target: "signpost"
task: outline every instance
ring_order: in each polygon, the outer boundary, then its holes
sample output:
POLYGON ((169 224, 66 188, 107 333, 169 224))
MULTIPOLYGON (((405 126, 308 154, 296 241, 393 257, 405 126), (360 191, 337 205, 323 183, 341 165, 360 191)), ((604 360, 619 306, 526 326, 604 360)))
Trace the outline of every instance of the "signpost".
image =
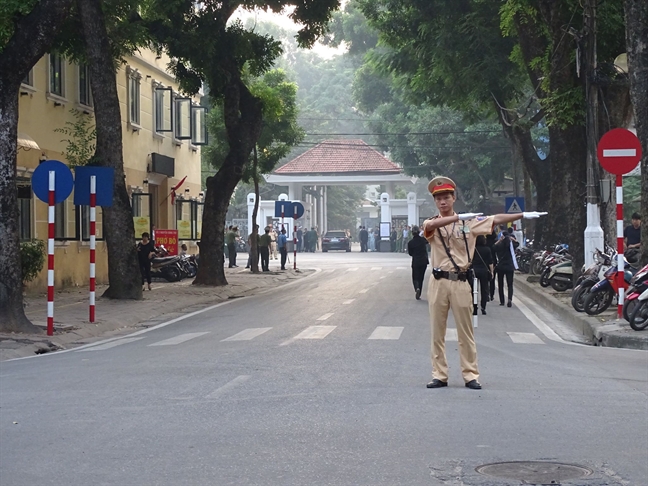
POLYGON ((617 226, 617 249, 618 253, 617 260, 618 310, 618 317, 622 318, 622 311, 625 287, 624 275, 623 196, 623 189, 622 185, 623 175, 628 173, 635 169, 642 156, 641 144, 636 135, 627 129, 618 128, 607 132, 601 137, 597 147, 597 155, 600 163, 607 172, 616 175, 617 226))
POLYGON ((294 256, 293 267, 295 271, 297 268, 296 262, 297 250, 297 219, 303 216, 304 212, 304 205, 300 202, 292 202, 292 208, 294 224, 293 238, 294 252, 294 256))
POLYGON ((505 197, 505 213, 513 214, 523 212, 525 211, 525 197, 505 197))
POLYGON ((72 191, 74 183, 70 169, 60 161, 50 160, 41 163, 35 170, 32 176, 32 187, 35 194, 41 201, 48 203, 48 291, 47 318, 47 335, 52 337, 54 329, 54 252, 55 226, 55 204, 65 201, 72 191))

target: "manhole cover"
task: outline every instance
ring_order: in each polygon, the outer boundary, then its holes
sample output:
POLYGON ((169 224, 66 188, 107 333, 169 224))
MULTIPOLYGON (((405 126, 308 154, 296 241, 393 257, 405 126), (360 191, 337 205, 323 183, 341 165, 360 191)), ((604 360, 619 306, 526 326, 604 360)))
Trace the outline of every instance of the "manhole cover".
POLYGON ((522 481, 532 484, 559 484, 562 480, 576 479, 586 477, 592 475, 592 470, 585 467, 575 465, 552 462, 536 461, 515 461, 513 462, 505 462, 482 465, 475 469, 478 473, 497 478, 510 479, 522 481))

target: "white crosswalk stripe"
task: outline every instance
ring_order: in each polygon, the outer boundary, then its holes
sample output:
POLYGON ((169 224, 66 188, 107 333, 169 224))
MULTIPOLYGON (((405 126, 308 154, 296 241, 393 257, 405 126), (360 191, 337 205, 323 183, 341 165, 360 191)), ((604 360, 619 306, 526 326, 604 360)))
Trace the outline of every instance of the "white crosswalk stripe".
POLYGON ((75 352, 99 351, 109 349, 114 347, 143 339, 143 337, 134 337, 132 338, 126 338, 114 341, 104 344, 93 347, 86 348, 75 352))
POLYGON ((353 272, 358 270, 360 268, 356 267, 352 267, 354 268, 349 268, 348 267, 347 272, 353 272))
POLYGON ((371 270, 373 271, 377 271, 382 270, 382 267, 372 267, 371 270))
POLYGON ((507 332, 507 333, 512 341, 517 344, 546 344, 536 334, 532 333, 511 332, 507 332))
POLYGON ((457 342, 458 340, 457 328, 447 328, 446 331, 446 342, 457 342))
POLYGON ((209 333, 210 332, 201 332, 197 333, 189 333, 183 334, 161 341, 147 345, 150 347, 153 346, 160 346, 177 345, 209 333))
POLYGON ((328 313, 321 316, 316 320, 321 321, 322 321, 326 320, 332 316, 334 314, 332 313, 328 313))
POLYGON ((371 334, 368 339, 373 340, 398 340, 400 337, 404 327, 396 327, 378 326, 371 334))
POLYGON ((406 267, 397 267, 397 270, 405 270, 408 268, 406 267))
POLYGON ((348 305, 355 301, 355 299, 349 299, 345 301, 344 300, 343 305, 348 305))
POLYGON ((368 292, 369 289, 362 289, 364 290, 360 290, 359 293, 364 293, 368 292))
POLYGON ((251 340, 258 336, 263 334, 272 329, 271 326, 267 328, 254 328, 246 329, 236 334, 225 339, 221 340, 221 342, 234 341, 242 341, 251 340))
POLYGON ((293 339, 323 339, 334 330, 338 326, 310 326, 300 333, 293 339))
POLYGON ((228 391, 245 382, 252 377, 249 375, 240 375, 224 385, 218 388, 208 395, 207 394, 206 399, 215 399, 226 393, 228 391))

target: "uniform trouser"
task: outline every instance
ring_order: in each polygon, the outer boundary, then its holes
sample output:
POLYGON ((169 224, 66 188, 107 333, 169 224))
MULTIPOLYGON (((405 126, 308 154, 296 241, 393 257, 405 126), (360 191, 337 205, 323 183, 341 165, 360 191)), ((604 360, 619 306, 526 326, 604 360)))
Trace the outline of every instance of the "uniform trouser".
POLYGON ((361 252, 367 252, 367 242, 363 241, 361 241, 361 252))
POLYGON ((287 249, 284 245, 284 247, 280 248, 281 260, 281 269, 285 269, 285 266, 287 258, 287 249))
POLYGON ((149 284, 151 284, 151 262, 150 260, 145 262, 140 261, 139 266, 140 264, 140 270, 142 279, 142 285, 144 285, 145 281, 149 284))
POLYGON ((273 257, 271 258, 276 260, 278 258, 277 247, 277 243, 275 242, 271 242, 270 253, 270 255, 273 257))
POLYGON ((507 286, 508 290, 508 301, 512 301, 513 293, 513 286, 514 270, 497 270, 498 287, 499 293, 500 303, 503 304, 504 302, 504 277, 506 277, 507 286))
POLYGON ((266 246, 259 246, 259 253, 261 262, 262 270, 265 271, 269 271, 269 253, 270 255, 269 248, 266 246))
POLYGON ((236 259, 237 253, 235 244, 228 243, 227 248, 228 246, 229 263, 229 267, 232 267, 236 265, 236 259))
POLYGON ((431 352, 432 356, 433 378, 446 382, 448 381, 448 367, 445 349, 445 339, 448 313, 451 308, 454 317, 458 338, 460 361, 463 379, 466 383, 479 377, 476 346, 472 323, 473 307, 471 289, 468 282, 452 281, 445 279, 436 280, 432 276, 429 281, 428 296, 432 336, 431 352))
POLYGON ((481 299, 481 308, 485 310, 490 294, 490 286, 491 276, 490 272, 486 269, 474 269, 475 275, 479 282, 481 299))
POLYGON ((420 264, 416 265, 412 264, 412 279, 415 290, 422 289, 424 281, 425 273, 427 268, 427 264, 420 264))

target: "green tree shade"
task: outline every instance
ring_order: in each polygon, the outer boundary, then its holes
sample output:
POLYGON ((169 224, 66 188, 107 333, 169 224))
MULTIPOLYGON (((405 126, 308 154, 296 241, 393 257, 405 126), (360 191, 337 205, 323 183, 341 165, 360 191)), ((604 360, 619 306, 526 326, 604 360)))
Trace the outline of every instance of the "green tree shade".
POLYGON ((364 199, 365 191, 365 186, 329 186, 327 189, 327 227, 331 230, 349 230, 351 235, 356 235, 357 222, 356 213, 364 199))

